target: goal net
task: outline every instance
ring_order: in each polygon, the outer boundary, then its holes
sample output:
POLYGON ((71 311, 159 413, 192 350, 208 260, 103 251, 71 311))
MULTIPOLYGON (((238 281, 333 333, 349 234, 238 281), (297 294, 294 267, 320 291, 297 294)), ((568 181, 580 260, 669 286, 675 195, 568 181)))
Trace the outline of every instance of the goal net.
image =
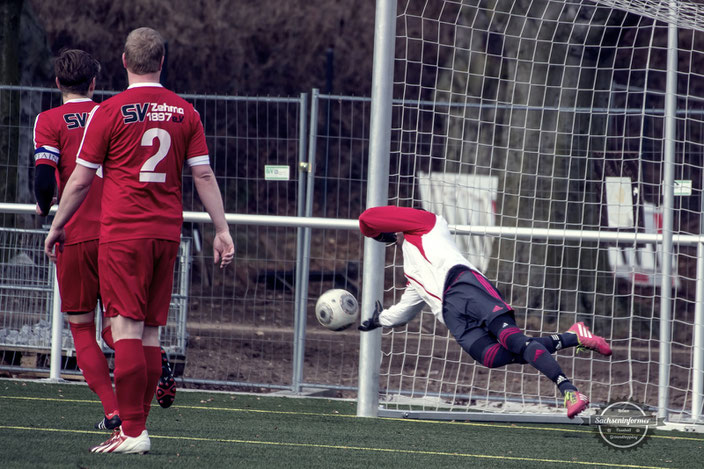
MULTIPOLYGON (((482 226, 489 235, 455 232, 459 247, 496 285, 516 311, 517 322, 530 337, 564 332, 579 320, 611 342, 615 354, 609 358, 568 348, 555 356, 569 378, 596 404, 628 399, 653 407, 658 405, 662 265, 672 262, 669 376, 667 409, 671 419, 692 420, 693 357, 704 352, 692 345, 696 302, 696 245, 674 241, 668 253, 659 242, 637 242, 627 235, 662 234, 664 214, 665 134, 668 24, 678 25, 678 50, 672 229, 676 235, 700 233, 704 123, 701 116, 704 108, 704 6, 694 1, 400 0, 397 6, 389 203, 424 208, 442 214, 452 226, 482 226), (580 230, 585 236, 559 236, 560 230, 580 230), (621 241, 601 240, 611 233, 625 234, 621 241)), ((490 370, 474 362, 427 310, 406 326, 383 331, 380 387, 382 408, 389 411, 488 411, 502 413, 565 413, 555 385, 529 366, 514 365, 490 370)), ((385 305, 398 301, 405 286, 400 249, 387 249, 385 305)))

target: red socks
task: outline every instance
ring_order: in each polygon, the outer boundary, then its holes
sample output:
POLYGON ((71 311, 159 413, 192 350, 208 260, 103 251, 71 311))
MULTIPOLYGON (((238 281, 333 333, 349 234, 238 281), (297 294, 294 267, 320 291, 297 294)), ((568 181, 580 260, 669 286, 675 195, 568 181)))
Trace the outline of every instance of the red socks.
POLYGON ((115 383, 120 409, 120 415, 122 422, 122 428, 125 435, 133 437, 139 436, 145 428, 146 421, 162 370, 161 363, 161 347, 142 346, 142 341, 138 339, 123 339, 114 343, 115 349, 115 383))
POLYGON ((141 339, 122 339, 114 342, 115 352, 115 368, 114 372, 116 393, 120 411, 120 417, 122 421, 122 430, 125 435, 132 437, 138 437, 145 428, 146 419, 143 400, 147 392, 148 372, 144 349, 141 339))
POLYGON ((94 322, 86 323, 69 323, 73 338, 77 362, 90 389, 97 394, 103 406, 105 416, 118 410, 115 394, 113 388, 106 359, 96 341, 95 334, 95 326, 94 322))
POLYGON ((145 391, 143 403, 144 407, 145 420, 149 413, 152 401, 155 394, 157 385, 161 376, 162 371, 161 352, 161 347, 145 346, 143 347, 147 368, 147 386, 145 391))

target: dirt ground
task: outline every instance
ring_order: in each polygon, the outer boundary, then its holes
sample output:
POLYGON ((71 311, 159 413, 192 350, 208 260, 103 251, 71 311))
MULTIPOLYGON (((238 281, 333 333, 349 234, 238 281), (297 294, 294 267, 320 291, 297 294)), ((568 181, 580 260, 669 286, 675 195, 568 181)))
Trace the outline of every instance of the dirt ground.
MULTIPOLYGON (((465 406, 486 395, 497 397, 505 393, 514 398, 548 398, 556 396, 554 385, 528 366, 514 365, 492 371, 478 365, 462 351, 453 339, 447 337, 444 327, 439 327, 436 333, 410 330, 406 333, 385 331, 382 341, 383 358, 380 368, 380 384, 383 394, 395 395, 401 392, 423 397, 426 393, 442 393, 448 396, 440 401, 465 406)), ((289 326, 268 327, 224 324, 201 324, 189 327, 189 347, 181 385, 185 387, 255 392, 275 392, 292 385, 293 329, 289 326), (214 380, 209 384, 195 384, 190 380, 214 380)), ((657 406, 658 352, 648 340, 615 340, 613 357, 606 358, 590 352, 560 351, 556 357, 567 375, 597 403, 629 398, 647 405, 657 406)), ((312 315, 308 318, 303 373, 303 387, 329 396, 355 398, 358 376, 359 332, 354 328, 339 332, 331 332, 321 327, 312 315)), ((690 379, 691 347, 674 345, 670 381, 672 409, 685 409, 691 406, 690 379)))
MULTIPOLYGON (((172 353, 180 387, 187 388, 270 393, 291 390, 294 382, 293 295, 285 289, 272 293, 278 287, 269 285, 266 294, 252 300, 242 293, 243 300, 214 300, 192 295, 189 305, 185 354, 172 353)), ((474 363, 447 334, 446 328, 424 319, 422 328, 415 319, 407 329, 385 330, 382 339, 382 362, 380 366, 380 384, 383 396, 444 394, 441 403, 465 406, 486 396, 498 397, 506 393, 513 397, 555 397, 554 385, 529 368, 513 364, 501 370, 489 370, 474 363)), ((614 354, 610 359, 568 350, 558 352, 557 358, 567 375, 597 403, 627 398, 653 406, 657 405, 659 360, 657 340, 657 321, 636 322, 628 320, 629 327, 622 330, 617 327, 612 330, 614 354)), ((313 392, 335 397, 355 398, 358 379, 360 333, 354 327, 340 332, 331 332, 317 323, 312 300, 309 304, 305 338, 303 342, 304 360, 299 384, 304 392, 313 392)), ((670 404, 673 409, 691 408, 691 339, 688 335, 690 317, 680 317, 673 330, 672 365, 670 369, 670 404)), ((9 350, 0 351, 1 364, 48 369, 48 350, 9 350)), ((555 331, 565 329, 565 325, 548 325, 536 322, 526 325, 527 332, 554 327, 555 331)), ((0 376, 41 377, 49 373, 23 373, 0 371, 0 376)), ((65 363, 67 369, 77 372, 74 358, 68 358, 65 363)), ((320 284, 318 290, 329 288, 333 284, 320 284)))

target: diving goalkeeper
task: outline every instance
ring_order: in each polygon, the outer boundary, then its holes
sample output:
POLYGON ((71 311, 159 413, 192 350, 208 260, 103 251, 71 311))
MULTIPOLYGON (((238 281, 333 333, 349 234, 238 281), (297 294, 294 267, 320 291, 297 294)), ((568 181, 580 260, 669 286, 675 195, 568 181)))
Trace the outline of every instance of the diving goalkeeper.
POLYGON ((359 329, 367 332, 382 326, 391 327, 406 324, 427 305, 438 320, 446 325, 461 347, 476 361, 491 369, 513 363, 529 364, 553 381, 563 395, 568 417, 573 418, 587 408, 589 401, 566 376, 551 354, 562 348, 575 347, 592 350, 604 355, 611 355, 611 348, 603 338, 592 334, 583 322, 576 323, 565 333, 541 337, 527 337, 516 324, 514 312, 487 278, 461 254, 454 242, 445 219, 428 211, 403 207, 386 206, 370 208, 359 216, 360 229, 363 235, 385 243, 398 243, 402 248, 404 274, 407 280, 407 286, 398 303, 384 310, 378 300, 371 317, 363 321, 359 329))

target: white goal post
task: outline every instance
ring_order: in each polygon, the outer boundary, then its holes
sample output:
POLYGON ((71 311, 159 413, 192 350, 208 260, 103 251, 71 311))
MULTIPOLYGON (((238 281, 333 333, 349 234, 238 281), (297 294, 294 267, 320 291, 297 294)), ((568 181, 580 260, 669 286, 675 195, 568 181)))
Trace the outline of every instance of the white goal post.
MULTIPOLYGON (((493 281, 514 308, 519 325, 532 337, 562 332, 579 320, 610 341, 615 353, 609 358, 567 350, 558 352, 557 361, 594 405, 627 399, 639 402, 670 422, 696 426, 702 424, 704 383, 704 244, 702 219, 704 166, 704 6, 694 1, 576 0, 378 0, 376 26, 368 206, 389 204, 431 209, 447 216, 463 251, 493 281), (388 163, 389 173, 371 172, 381 159, 388 163)), ((358 415, 408 416, 518 421, 567 421, 555 385, 528 366, 513 365, 491 370, 475 363, 427 310, 408 325, 361 337, 381 349, 381 357, 361 350, 358 415)), ((404 287, 400 249, 387 249, 384 268, 372 273, 366 259, 380 256, 371 243, 365 244, 365 272, 361 303, 364 317, 378 297, 388 306, 398 301, 404 287)))

